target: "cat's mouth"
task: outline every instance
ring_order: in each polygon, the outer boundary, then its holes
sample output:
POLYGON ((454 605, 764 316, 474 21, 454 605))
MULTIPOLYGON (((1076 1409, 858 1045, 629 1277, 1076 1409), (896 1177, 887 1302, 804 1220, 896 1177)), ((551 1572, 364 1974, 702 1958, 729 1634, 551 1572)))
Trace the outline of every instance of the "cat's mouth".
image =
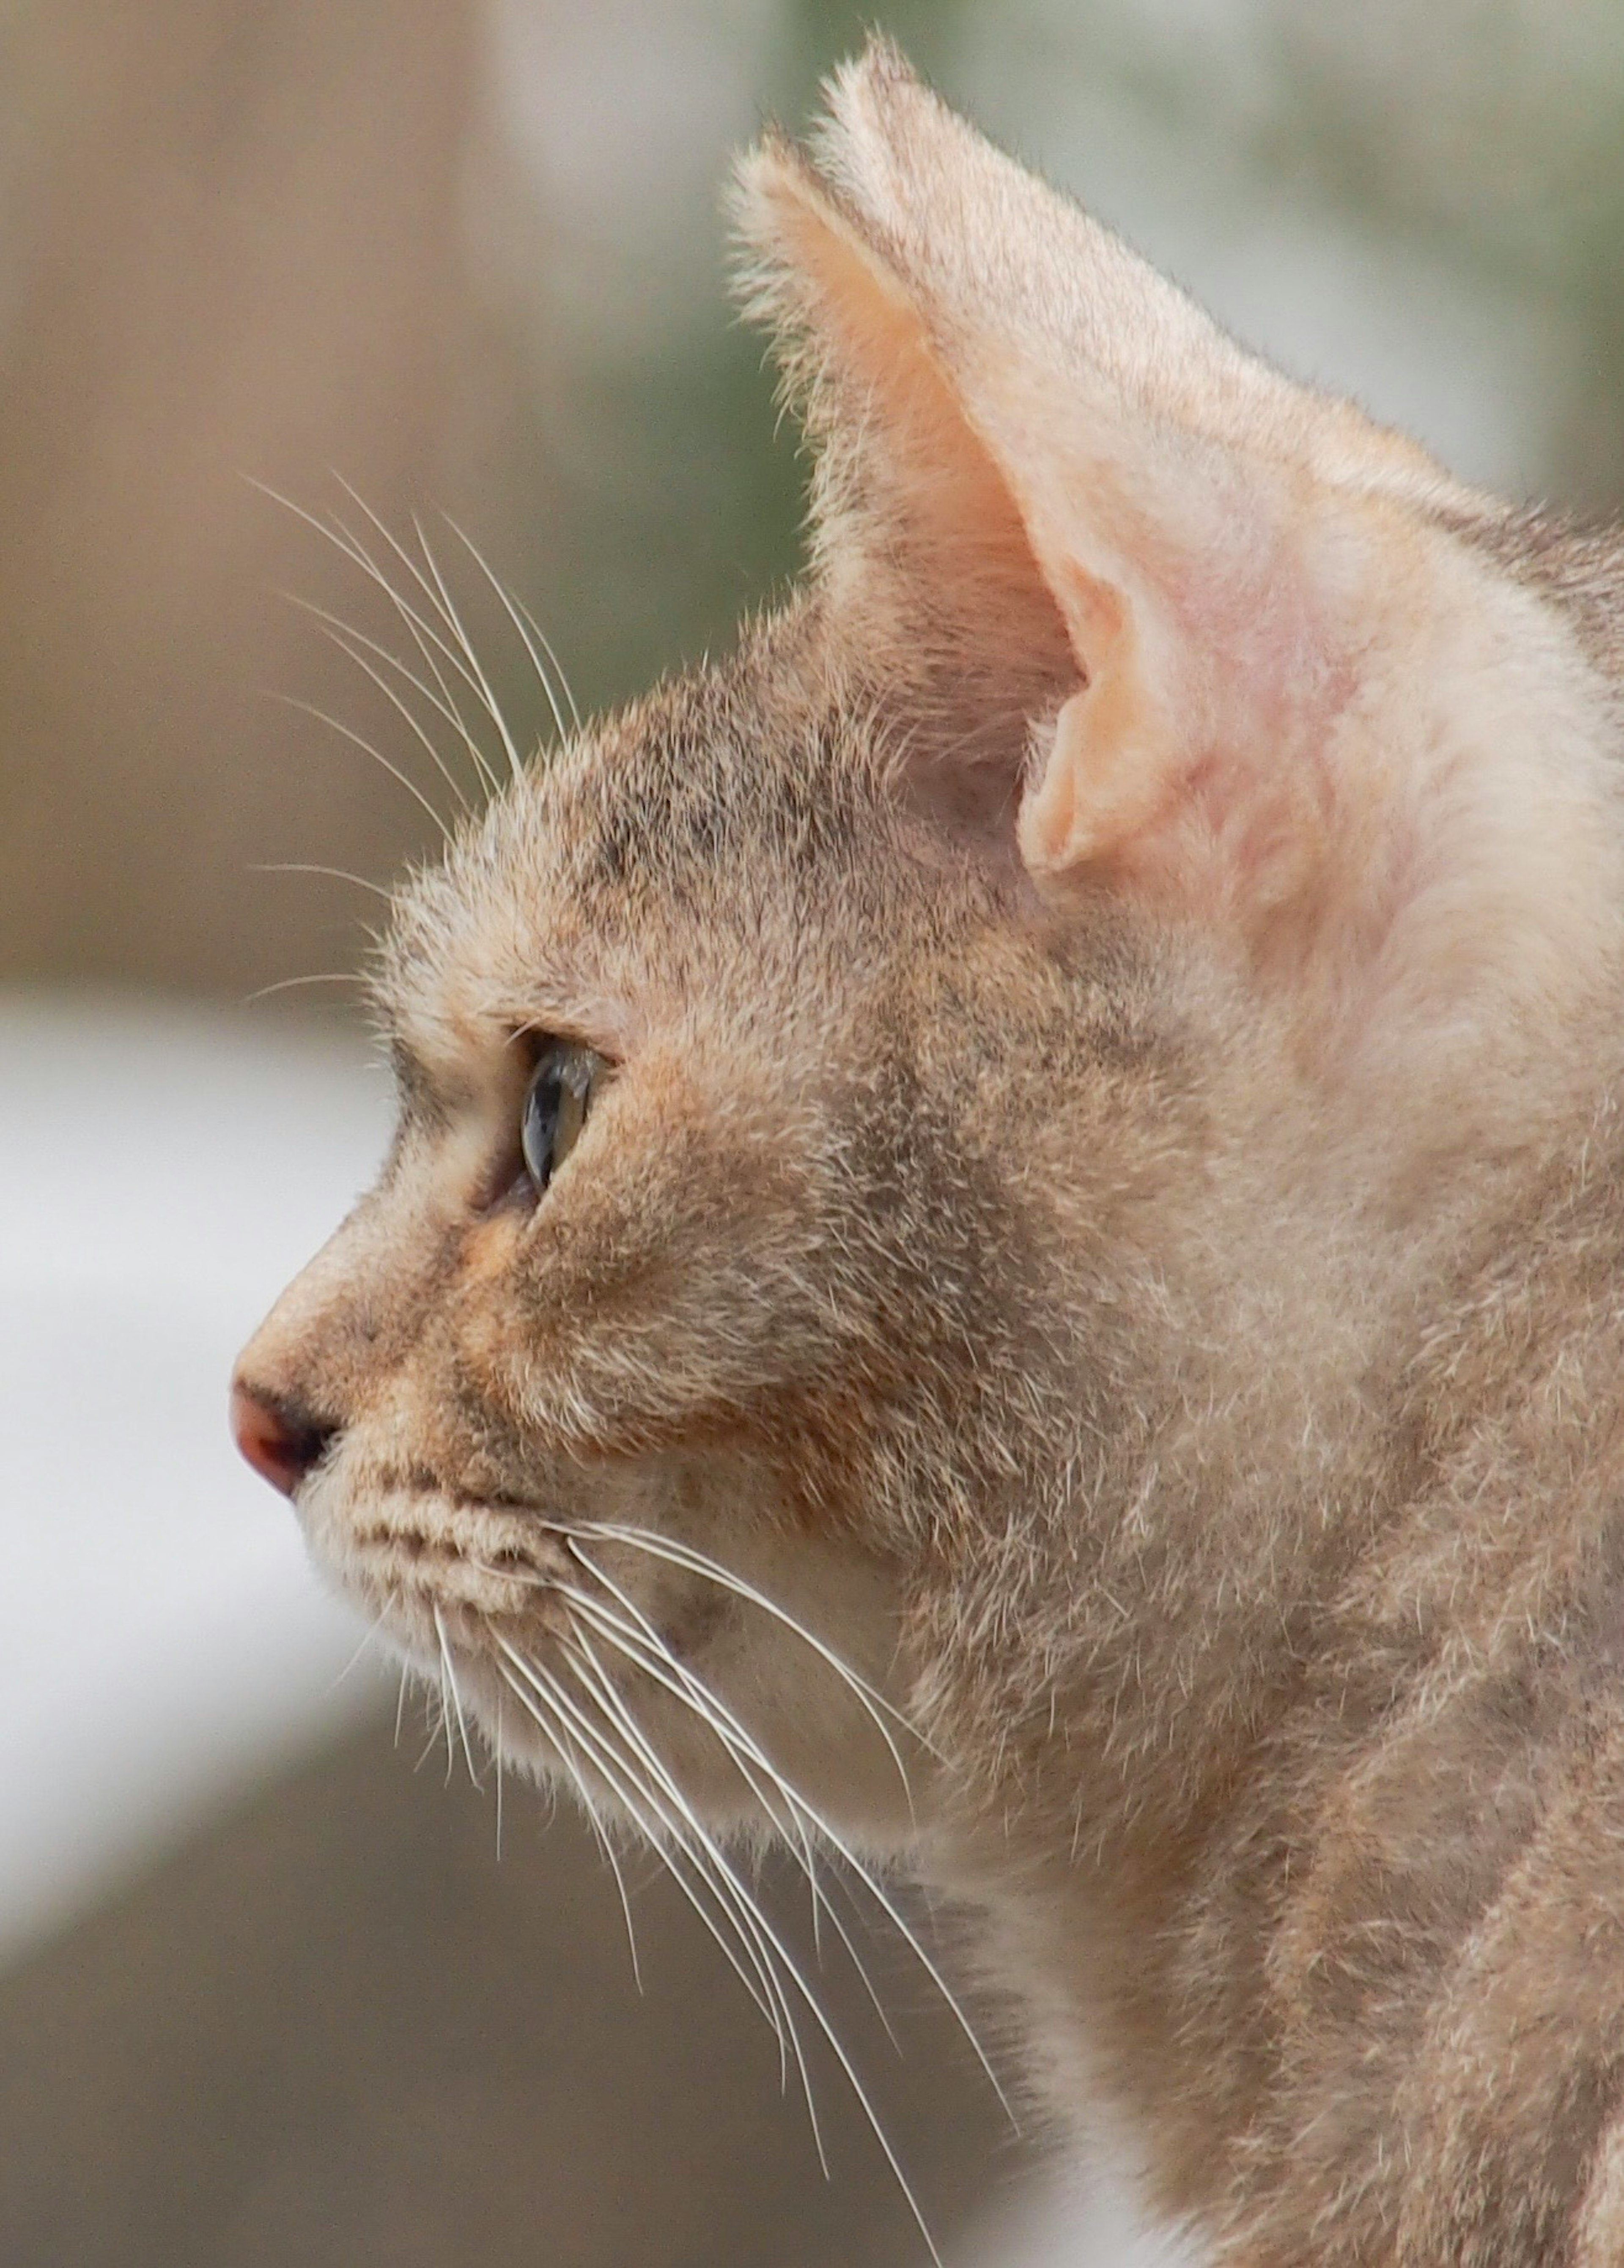
POLYGON ((535 1511, 512 1502, 452 1495, 417 1484, 369 1492, 365 1510, 358 1510, 349 1491, 319 1483, 301 1492, 299 1510, 314 1555, 410 1653, 432 1653, 449 1639, 470 1653, 488 1652, 493 1630, 545 1627, 558 1618, 559 1588, 578 1573, 560 1536, 540 1524, 535 1511))
POLYGON ((364 1514, 324 1499, 320 1488, 306 1491, 299 1509, 315 1555, 371 1611, 384 1631, 416 1660, 432 1662, 446 1646, 465 1659, 499 1656, 505 1643, 572 1639, 582 1611, 628 1626, 639 1646, 672 1647, 690 1660, 727 1617, 728 1596, 682 1566, 662 1568, 658 1609, 652 1598, 635 1599, 598 1557, 616 1538, 612 1524, 587 1522, 596 1537, 588 1550, 570 1519, 516 1500, 446 1494, 418 1484, 371 1496, 364 1514))
POLYGON ((749 1774, 728 1761, 727 1742, 746 1739, 694 1668, 694 1650, 727 1619, 727 1598, 697 1582, 692 1568, 665 1567, 656 1585, 637 1584, 603 1556, 616 1540, 611 1522, 576 1522, 511 1502, 445 1496, 415 1485, 368 1498, 364 1513, 332 1483, 302 1491, 299 1508, 316 1556, 373 1616, 379 1631, 433 1694, 439 1692, 460 1742, 478 1726, 491 1752, 572 1780, 597 1808, 617 1811, 648 1831, 665 1820, 665 1800, 644 1786, 644 1769, 708 1786, 730 1816, 751 1806, 749 1774))
POLYGON ((418 1579, 431 1584, 469 1573, 493 1582, 535 1587, 568 1572, 560 1547, 527 1530, 521 1537, 505 1534, 500 1512, 497 1507, 461 1499, 445 1506, 453 1524, 381 1517, 357 1525, 351 1533, 356 1550, 400 1572, 416 1571, 418 1579))

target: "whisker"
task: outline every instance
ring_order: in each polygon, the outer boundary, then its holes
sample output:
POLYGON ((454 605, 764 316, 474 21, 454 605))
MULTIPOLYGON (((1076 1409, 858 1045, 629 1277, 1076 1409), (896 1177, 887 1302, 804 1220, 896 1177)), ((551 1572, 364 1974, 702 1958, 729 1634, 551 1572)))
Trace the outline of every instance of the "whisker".
POLYGON ((897 1769, 912 1815, 912 1790, 905 1764, 882 1716, 890 1716, 900 1728, 933 1755, 940 1755, 922 1733, 883 1696, 794 1616, 742 1578, 691 1546, 637 1527, 574 1520, 547 1523, 565 1538, 574 1534, 624 1541, 715 1582, 759 1608, 811 1648, 860 1701, 883 1738, 897 1769))
MULTIPOLYGON (((498 792, 498 777, 469 724, 436 653, 473 696, 499 739, 511 777, 521 776, 523 761, 493 686, 464 623, 451 586, 418 517, 412 523, 422 558, 417 559, 351 483, 336 472, 336 482, 420 593, 427 612, 395 583, 365 537, 335 512, 322 518, 258 479, 249 484, 309 526, 373 583, 397 614, 439 689, 438 697, 387 648, 333 617, 326 617, 332 630, 343 630, 403 675, 452 728, 465 747, 485 792, 498 792)), ((441 515, 493 592, 525 650, 561 740, 568 737, 559 692, 577 733, 582 725, 579 706, 558 655, 526 603, 510 594, 468 533, 448 514, 441 515)), ((429 751, 443 772, 444 761, 432 746, 429 751)), ((414 731, 424 737, 417 719, 408 717, 414 731)), ((461 788, 447 775, 460 799, 461 788)))
MULTIPOLYGON (((664 1864, 671 1878, 736 1975, 744 1990, 782 2042, 782 2034, 777 2013, 723 1933, 714 1918, 675 1861, 678 1854, 667 1842, 628 1786, 623 1773, 600 1757, 596 1766, 664 1864)), ((545 1692, 534 1684, 530 1692, 504 1667, 498 1672, 528 1714, 537 1723, 583 1793, 589 1815, 596 1815, 567 1750, 574 1744, 557 1719, 557 1711, 547 1706, 545 1692)), ((709 1889, 704 1873, 684 1846, 678 1845, 682 1856, 687 1858, 699 1881, 709 1889)), ((530 1683, 531 1665, 510 1652, 510 1658, 530 1683)))
MULTIPOLYGON (((792 2048, 804 2080, 805 2069, 791 2010, 772 1970, 770 1950, 759 1929, 749 1896, 738 1888, 714 1844, 676 1791, 672 1791, 675 1811, 621 1743, 610 1741, 611 1727, 602 1722, 594 1726, 555 1677, 539 1663, 511 1657, 537 1690, 546 1690, 555 1712, 564 1712, 594 1752, 600 1770, 616 1775, 610 1782, 626 1800, 624 1775, 628 1774, 729 1925, 763 1989, 757 2002, 771 2024, 779 2046, 781 2084, 787 2084, 788 2053, 792 2048)), ((646 1816, 633 1801, 632 1815, 648 1833, 646 1816)))
MULTIPOLYGON (((461 671, 458 659, 383 574, 367 550, 341 520, 326 521, 262 482, 250 478, 250 484, 299 519, 371 580, 392 605, 414 639, 449 703, 448 689, 423 643, 426 635, 461 671)), ((467 744, 479 777, 488 792, 495 792, 495 778, 455 705, 439 703, 416 680, 418 690, 439 710, 467 744)), ((420 584, 422 579, 410 558, 357 492, 340 478, 339 484, 401 556, 420 584)), ((403 674, 410 675, 395 654, 329 615, 328 622, 347 630, 403 674)), ((431 744, 430 752, 437 766, 444 772, 444 761, 431 744)), ((293 603, 303 605, 319 615, 324 611, 295 598, 293 603)), ((423 735, 417 722, 403 711, 420 739, 423 735)), ((461 800, 461 790, 452 781, 453 788, 461 800)), ((358 655, 351 655, 364 668, 358 655)))
POLYGON ((496 1720, 494 1738, 495 1775, 495 1859, 499 1867, 503 1855, 505 1746, 502 1695, 498 1692, 496 1697, 496 1720))
POLYGON ((365 981, 354 971, 314 973, 293 976, 263 985, 245 996, 244 1005, 248 1005, 281 992, 306 986, 333 983, 359 986, 365 981))
POLYGON ((393 902, 394 894, 389 888, 345 869, 314 863, 282 861, 278 862, 255 862, 247 871, 264 873, 316 875, 339 880, 368 892, 387 902, 393 902))
MULTIPOLYGON (((579 1553, 587 1570, 612 1591, 635 1623, 624 1621, 577 1586, 557 1580, 550 1587, 571 1602, 630 1663, 668 1691, 702 1721, 725 1748, 766 1815, 785 1839, 808 1881, 811 1894, 815 1940, 818 1944, 819 1913, 828 1904, 816 1874, 816 1852, 794 1807, 794 1793, 721 1701, 677 1659, 649 1621, 622 1590, 579 1553), (763 1789, 753 1767, 757 1765, 793 1806, 786 1820, 763 1789)), ((867 1984, 863 1964, 832 1908, 827 1911, 867 1984)), ((891 2025, 870 1984, 868 1989, 889 2035, 891 2025)))
MULTIPOLYGON (((601 1817, 583 1776, 569 1751, 572 1745, 561 1725, 554 1722, 549 1734, 568 1771, 600 1852, 608 1864, 616 1887, 624 1921, 631 1965, 639 1997, 644 1991, 640 1955, 625 1881, 611 1833, 601 1817)), ((499 1807, 501 1786, 498 1764, 498 1796, 499 1807)), ((503 1679, 511 1688, 512 1681, 504 1669, 503 1679)))
MULTIPOLYGON (((337 475, 338 484, 406 570, 425 599, 463 648, 461 655, 388 580, 359 540, 343 522, 335 519, 353 559, 369 573, 391 600, 424 651, 421 639, 427 638, 485 708, 517 768, 504 720, 486 687, 443 585, 438 593, 401 541, 348 482, 337 475)), ((419 525, 414 517, 414 526, 425 559, 439 583, 439 574, 419 525)), ((449 700, 453 698, 438 667, 425 651, 424 659, 449 700)), ((494 793, 494 775, 488 775, 494 793)))
POLYGON ((820 1916, 825 1913, 839 1938, 895 2051, 903 2052, 893 2025, 860 1951, 819 1881, 816 1870, 816 1848, 807 1833, 797 1793, 711 1690, 685 1669, 656 1638, 661 1660, 675 1675, 639 1653, 625 1634, 629 1628, 571 1585, 558 1587, 631 1666, 653 1679, 691 1711, 722 1743, 766 1815, 776 1826, 806 1878, 811 1896, 815 1952, 822 1959, 820 1916), (790 1807, 788 1819, 783 1818, 752 1765, 757 1765, 790 1807))
POLYGON ((454 1734, 450 1706, 450 1697, 442 1656, 442 1665, 439 1673, 438 1686, 439 1707, 439 1719, 437 1738, 443 1737, 447 1752, 446 1785, 449 1788, 454 1773, 455 1756, 454 1734))
POLYGON ((506 751, 512 777, 520 777, 522 769, 520 758, 486 675, 464 629, 452 597, 419 520, 414 516, 413 523, 422 556, 426 563, 439 596, 442 615, 453 631, 477 683, 481 696, 506 751))
POLYGON ((557 678, 571 715, 575 731, 579 733, 582 725, 581 714, 566 674, 555 649, 541 628, 530 608, 521 598, 516 598, 515 602, 521 615, 542 648, 557 678))
POLYGON ((600 1845, 608 1862, 616 1885, 624 1918, 633 1977, 639 1997, 644 1996, 645 1989, 639 1953, 632 1915, 631 1900, 611 1828, 604 1826, 600 1836, 600 1845))
POLYGON ((342 521, 335 521, 350 548, 347 553, 388 595, 438 689, 437 697, 393 655, 391 660, 451 725, 466 747, 484 792, 491 796, 498 792, 498 782, 435 655, 437 648, 466 679, 467 674, 443 638, 395 588, 365 549, 342 521))
POLYGON ((446 1634, 441 1609, 437 1604, 433 1609, 433 1617, 442 1666, 442 1685, 448 1685, 462 1749, 471 1783, 477 1789, 481 1784, 474 1761, 453 1657, 446 1634))
POLYGON ((413 1767, 414 1773, 420 1773, 429 1756, 436 1752, 443 1737, 447 1738, 448 1762, 447 1781, 448 1786, 451 1774, 451 1759, 445 1691, 442 1680, 431 1680, 426 1673, 421 1673, 424 1693, 424 1721, 428 1735, 413 1767), (438 1715, 435 1711, 436 1699, 439 1705, 438 1715))
POLYGON ((808 2069, 793 2012, 776 1979, 771 1956, 776 1952, 780 1966, 790 1967, 783 1946, 751 1891, 683 1794, 679 1786, 630 1713, 594 1657, 584 1656, 566 1640, 565 1650, 576 1666, 578 1680, 583 1665, 590 1668, 602 1709, 608 1710, 626 1742, 682 1815, 706 1856, 707 1867, 720 1888, 724 1884, 736 1919, 763 1949, 765 1976, 771 1981, 776 2004, 781 2010, 804 2095, 815 2146, 826 2179, 830 2173, 808 2069))
MULTIPOLYGON (((454 519, 445 514, 447 523, 472 557, 509 617, 526 650, 548 703, 559 740, 565 740, 568 736, 553 681, 531 636, 532 624, 528 624, 476 546, 454 519)), ((535 634, 557 671, 578 730, 580 719, 566 681, 551 647, 539 631, 535 634)))
MULTIPOLYGON (((608 1589, 641 1627, 646 1640, 687 1687, 702 1697, 698 1711, 734 1753, 734 1743, 721 1729, 724 1719, 738 1740, 747 1745, 759 1768, 771 1778, 795 1815, 808 1822, 839 1855, 898 1933, 949 2009, 976 2057, 1013 2131, 1020 2132, 1019 2121, 990 2057, 963 2005, 917 1933, 880 1879, 818 1809, 786 1780, 720 1696, 673 1655, 656 1629, 616 1582, 576 1543, 566 1537, 566 1547, 588 1574, 608 1589)), ((878 1998, 832 1907, 830 1913, 878 2008, 878 1998)), ((879 2010, 889 2034, 892 2030, 882 2008, 879 2010)))
MULTIPOLYGON (((786 1977, 793 1982, 808 2010, 841 2066, 867 2118, 937 2268, 943 2268, 941 2257, 916 2196, 853 2061, 795 1959, 775 1927, 707 1837, 707 1842, 740 1895, 749 1901, 756 1925, 764 1932, 786 1977)), ((659 1768, 652 1750, 639 1742, 655 1768, 659 1768)), ((629 1736, 633 1730, 628 1715, 625 1719, 629 1736)), ((662 1772, 675 1793, 675 1784, 662 1772)))
POLYGON ((314 619, 326 637, 384 696, 428 754, 432 762, 450 788, 463 813, 472 809, 469 798, 437 744, 408 703, 365 656, 370 652, 404 681, 469 745, 482 787, 488 789, 491 781, 459 713, 445 703, 401 658, 382 643, 312 600, 293 593, 282 593, 288 603, 314 619))
MULTIPOLYGON (((624 1622, 579 1587, 553 1577, 522 1579, 568 1602, 578 1615, 584 1613, 628 1661, 665 1688, 703 1722, 725 1748, 768 1818, 774 1823, 806 1878, 811 1896, 815 1948, 821 1960, 820 1915, 826 1913, 847 1953, 893 2048, 902 2052, 891 2020, 858 1948, 816 1876, 815 1851, 804 1821, 830 1840, 893 1921, 960 2021, 969 2030, 967 2018, 924 1950, 858 1859, 846 1851, 714 1692, 677 1660, 653 1624, 624 1590, 571 1541, 565 1546, 590 1574, 616 1598, 633 1622, 624 1622), (781 1794, 789 1809, 786 1818, 764 1788, 752 1766, 758 1767, 781 1794)), ((1008 2112, 1008 2105, 990 2067, 987 2075, 1008 2112)), ((985 2066, 986 2059, 972 2031, 971 2042, 985 2066)), ((512 1574, 475 1561, 490 1574, 512 1574)))
POLYGON ((416 799, 432 821, 443 841, 449 844, 452 839, 451 829, 430 799, 411 777, 358 733, 326 711, 296 696, 272 691, 271 697, 316 719, 370 755, 416 799))
MULTIPOLYGON (((653 1784, 638 1772, 635 1758, 612 1742, 610 1726, 593 1723, 558 1681, 542 1664, 521 1657, 500 1641, 511 1661, 538 1696, 546 1695, 555 1713, 562 1712, 624 1800, 626 1773, 668 1832, 674 1835, 702 1881, 733 1919, 748 1918, 734 1912, 727 1895, 726 1869, 708 1836, 675 1790, 671 1792, 681 1816, 675 1819, 653 1784)), ((746 1940, 742 1939, 771 2000, 778 1998, 774 1981, 746 1940)))
POLYGON ((348 1679, 369 1649, 379 1640, 382 1629, 382 1617, 381 1614, 373 1616, 360 1640, 343 1668, 333 1678, 327 1690, 329 1697, 348 1679))

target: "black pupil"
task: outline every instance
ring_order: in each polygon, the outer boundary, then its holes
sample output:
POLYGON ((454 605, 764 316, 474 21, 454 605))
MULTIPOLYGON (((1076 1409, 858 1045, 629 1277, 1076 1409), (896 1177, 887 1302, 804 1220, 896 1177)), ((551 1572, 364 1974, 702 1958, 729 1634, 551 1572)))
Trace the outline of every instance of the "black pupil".
POLYGON ((568 1152, 583 1121, 590 1080, 590 1057, 586 1049, 553 1041, 544 1046, 526 1097, 520 1124, 520 1143, 526 1169, 538 1193, 545 1189, 558 1164, 568 1152))

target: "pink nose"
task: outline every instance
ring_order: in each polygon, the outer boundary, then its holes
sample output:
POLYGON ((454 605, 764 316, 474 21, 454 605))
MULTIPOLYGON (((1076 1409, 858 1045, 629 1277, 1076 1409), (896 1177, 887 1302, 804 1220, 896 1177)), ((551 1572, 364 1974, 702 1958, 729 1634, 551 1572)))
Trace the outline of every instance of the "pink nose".
POLYGON ((250 1465, 276 1488, 291 1498, 336 1437, 338 1428, 315 1421, 310 1415, 238 1381, 233 1382, 231 1397, 231 1425, 238 1448, 250 1465))

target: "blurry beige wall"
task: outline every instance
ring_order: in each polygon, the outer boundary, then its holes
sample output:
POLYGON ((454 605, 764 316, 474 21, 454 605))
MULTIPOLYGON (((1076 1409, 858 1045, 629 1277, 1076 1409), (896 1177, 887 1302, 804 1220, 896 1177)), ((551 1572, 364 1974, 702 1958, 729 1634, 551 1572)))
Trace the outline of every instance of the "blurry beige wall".
POLYGON ((378 707, 273 590, 284 584, 331 602, 341 578, 296 521, 247 484, 250 475, 302 497, 335 465, 388 514, 441 490, 475 349, 458 191, 476 80, 477 9, 447 0, 54 0, 0 17, 0 85, 7 143, 0 252, 0 963, 14 974, 111 975, 237 990, 287 973, 333 927, 333 901, 248 873, 253 863, 301 858, 368 867, 422 839, 410 801, 380 769, 266 694, 292 690, 372 732, 378 707))

